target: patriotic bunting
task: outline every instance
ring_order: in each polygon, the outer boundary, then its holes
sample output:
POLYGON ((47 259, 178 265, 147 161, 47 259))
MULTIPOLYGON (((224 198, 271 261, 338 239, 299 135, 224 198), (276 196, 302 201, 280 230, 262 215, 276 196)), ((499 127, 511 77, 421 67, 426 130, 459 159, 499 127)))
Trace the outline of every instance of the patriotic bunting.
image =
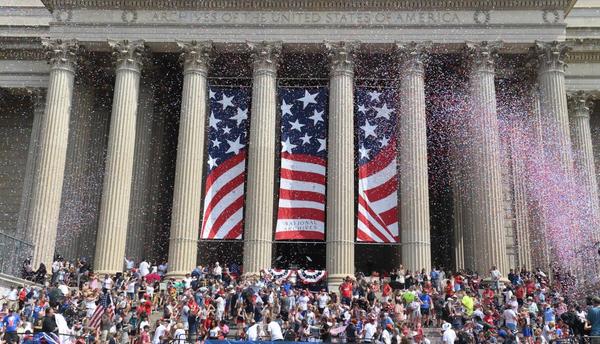
POLYGON ((207 171, 206 176, 203 221, 201 231, 201 239, 242 239, 243 222, 246 146, 248 136, 250 93, 250 89, 239 87, 211 87, 209 91, 210 113, 208 124, 208 137, 206 153, 207 157, 207 171))
POLYGON ((288 279, 293 275, 294 271, 295 270, 283 269, 275 269, 271 268, 266 271, 269 276, 274 280, 279 281, 283 281, 288 279))
POLYGON ((397 193, 398 188, 396 154, 396 119, 398 115, 398 104, 394 89, 387 89, 381 90, 369 88, 357 88, 356 93, 355 116, 356 120, 357 156, 359 169, 358 200, 357 241, 362 242, 387 243, 394 243, 399 242, 397 193))
POLYGON ((324 240, 325 216, 326 166, 327 103, 328 97, 326 89, 321 87, 307 88, 291 88, 281 87, 279 91, 279 95, 281 126, 281 157, 279 205, 275 240, 324 240))
POLYGON ((327 274, 325 270, 297 270, 297 275, 299 279, 305 283, 317 283, 323 279, 327 276, 327 274))

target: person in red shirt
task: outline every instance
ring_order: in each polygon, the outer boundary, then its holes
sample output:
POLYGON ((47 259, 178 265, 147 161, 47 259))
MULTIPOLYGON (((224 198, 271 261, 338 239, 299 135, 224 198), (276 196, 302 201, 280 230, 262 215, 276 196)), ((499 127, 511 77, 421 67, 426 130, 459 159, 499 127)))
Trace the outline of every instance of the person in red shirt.
POLYGON ((149 344, 151 343, 149 331, 150 329, 148 325, 146 325, 140 334, 139 343, 142 344, 149 344))
POLYGON ((455 291, 459 291, 464 289, 462 283, 463 285, 463 278, 461 274, 456 274, 454 277, 454 289, 455 291))
POLYGON ((449 279, 446 283, 445 289, 445 297, 446 299, 453 296, 454 294, 454 289, 450 280, 449 279))
POLYGON ((492 304, 494 299, 495 294, 493 290, 491 288, 488 284, 482 293, 483 303, 486 306, 488 306, 492 304))
POLYGON ((523 305, 526 291, 525 287, 522 284, 518 286, 515 291, 515 295, 517 299, 518 305, 521 306, 523 305))
POLYGON ((352 297, 353 285, 350 277, 348 276, 347 275, 344 282, 339 286, 339 290, 341 295, 341 303, 349 306, 351 303, 352 297))
POLYGON ((382 293, 382 296, 385 297, 389 296, 391 294, 392 290, 392 289, 389 283, 388 282, 384 282, 382 293))
POLYGON ((492 326, 494 326, 494 318, 491 310, 487 310, 485 313, 483 320, 486 323, 492 326))

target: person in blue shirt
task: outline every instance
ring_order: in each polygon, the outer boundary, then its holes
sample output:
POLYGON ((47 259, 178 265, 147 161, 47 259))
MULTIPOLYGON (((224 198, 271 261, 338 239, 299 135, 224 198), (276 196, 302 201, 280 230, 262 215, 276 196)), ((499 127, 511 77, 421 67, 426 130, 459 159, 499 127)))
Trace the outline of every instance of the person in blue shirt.
POLYGON ((544 322, 547 323, 554 322, 556 321, 555 312, 553 308, 548 304, 545 309, 544 312, 544 322))
POLYGON ((600 343, 600 297, 594 297, 592 300, 593 306, 589 308, 587 314, 586 319, 591 330, 590 335, 592 337, 592 344, 596 344, 600 343))
POLYGON ((423 318, 423 323, 427 326, 429 325, 430 311, 432 300, 428 293, 422 293, 419 295, 420 303, 420 308, 421 314, 423 318))
POLYGON ((15 313, 13 309, 10 309, 8 315, 6 315, 2 321, 3 325, 5 331, 4 338, 7 344, 17 343, 19 342, 19 338, 17 333, 17 329, 21 322, 20 316, 15 313))

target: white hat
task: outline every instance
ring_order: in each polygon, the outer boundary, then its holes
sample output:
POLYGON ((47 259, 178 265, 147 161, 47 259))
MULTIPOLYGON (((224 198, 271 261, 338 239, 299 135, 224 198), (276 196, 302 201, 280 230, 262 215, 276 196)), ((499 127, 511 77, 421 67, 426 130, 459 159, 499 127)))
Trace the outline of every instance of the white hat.
POLYGON ((444 322, 442 326, 442 330, 445 331, 449 330, 450 328, 451 330, 451 324, 447 322, 444 322))

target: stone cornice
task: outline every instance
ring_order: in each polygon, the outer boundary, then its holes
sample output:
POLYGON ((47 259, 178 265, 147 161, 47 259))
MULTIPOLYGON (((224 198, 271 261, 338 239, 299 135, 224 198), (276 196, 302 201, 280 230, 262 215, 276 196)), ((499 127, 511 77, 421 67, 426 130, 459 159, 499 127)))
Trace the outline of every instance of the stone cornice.
POLYGON ((49 10, 72 8, 127 9, 142 9, 213 10, 273 10, 277 9, 302 10, 386 10, 425 10, 488 9, 532 9, 563 10, 567 13, 572 7, 576 0, 456 0, 452 1, 442 0, 307 0, 134 0, 41 0, 49 10))

